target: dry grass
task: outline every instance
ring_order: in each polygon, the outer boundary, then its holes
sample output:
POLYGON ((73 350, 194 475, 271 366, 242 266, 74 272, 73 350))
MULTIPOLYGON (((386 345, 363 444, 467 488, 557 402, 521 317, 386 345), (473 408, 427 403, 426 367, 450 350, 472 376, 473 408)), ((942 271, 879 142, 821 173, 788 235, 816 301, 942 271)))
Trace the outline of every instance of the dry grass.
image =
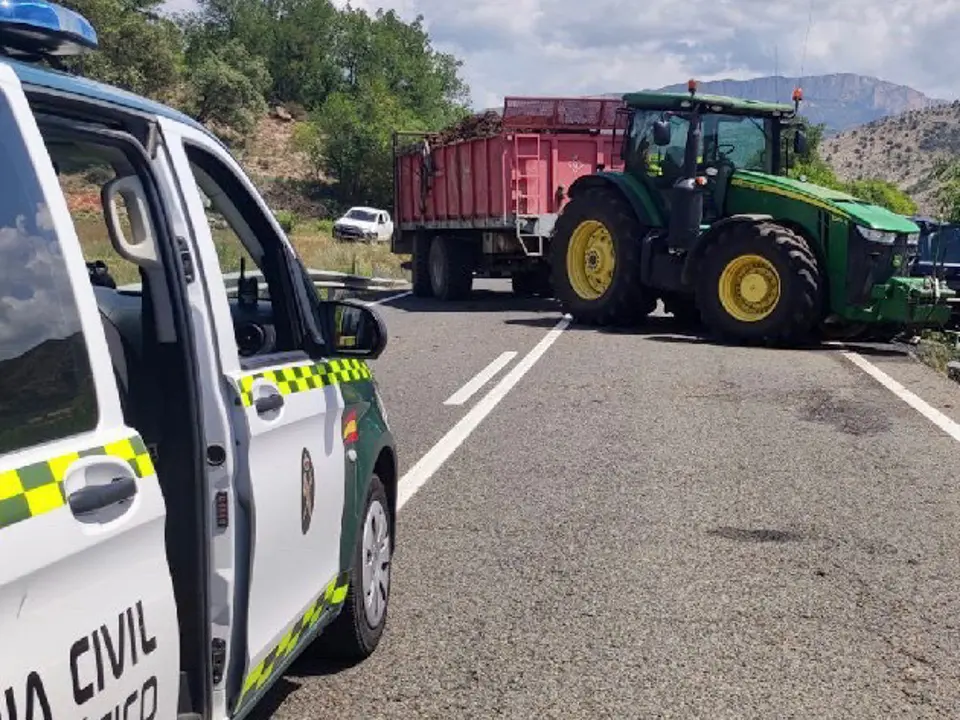
POLYGON ((282 178, 292 180, 314 180, 310 163, 306 154, 295 150, 291 140, 297 123, 292 120, 283 120, 269 114, 259 120, 255 130, 243 149, 236 152, 237 157, 248 173, 258 182, 264 179, 282 178))
MULTIPOLYGON (((307 267, 370 276, 409 280, 409 274, 400 267, 410 257, 391 254, 388 243, 375 244, 339 242, 332 238, 332 220, 321 219, 337 209, 322 194, 323 189, 311 175, 310 164, 305 154, 295 151, 291 142, 297 122, 269 114, 259 121, 257 129, 243 149, 236 152, 237 158, 277 215, 307 267)), ((136 266, 118 256, 110 244, 102 216, 99 182, 77 172, 62 174, 60 178, 87 261, 104 260, 118 284, 134 283, 140 281, 136 266)), ((222 272, 238 272, 242 245, 219 217, 211 222, 222 272)), ((247 269, 256 268, 247 256, 247 269)))
MULTIPOLYGON (((341 243, 333 239, 329 232, 330 221, 304 223, 295 227, 289 237, 308 268, 354 273, 365 276, 409 279, 409 274, 401 268, 401 263, 409 260, 409 256, 395 255, 390 252, 389 243, 373 245, 362 243, 341 243)), ((139 275, 135 265, 121 258, 112 248, 102 218, 93 214, 85 214, 74 218, 86 261, 104 260, 118 284, 139 283, 139 275)), ((235 235, 229 229, 214 229, 214 239, 223 272, 238 271, 241 254, 246 255, 235 235)), ((247 270, 256 268, 247 255, 247 270)))
POLYGON ((947 374, 947 364, 952 361, 960 360, 960 347, 958 343, 956 333, 947 333, 927 330, 923 332, 919 341, 914 350, 915 357, 941 374, 947 374))

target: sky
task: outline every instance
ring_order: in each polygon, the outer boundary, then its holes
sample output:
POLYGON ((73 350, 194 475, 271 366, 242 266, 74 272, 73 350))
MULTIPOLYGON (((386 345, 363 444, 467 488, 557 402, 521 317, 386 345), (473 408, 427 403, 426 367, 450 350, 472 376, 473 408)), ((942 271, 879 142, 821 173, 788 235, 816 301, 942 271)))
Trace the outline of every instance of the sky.
MULTIPOLYGON (((353 7, 369 10, 394 9, 407 21, 421 13, 435 48, 462 59, 461 75, 470 87, 474 107, 499 107, 504 95, 578 95, 652 88, 688 80, 741 79, 778 73, 787 76, 853 72, 907 85, 934 97, 953 99, 960 96, 960 44, 954 40, 960 32, 960 0, 778 0, 660 0, 473 0, 352 0, 353 7)), ((192 0, 168 0, 168 7, 187 8, 192 0)), ((342 7, 347 0, 333 0, 342 7)))
POLYGON ((5 289, 0 300, 0 361, 16 357, 49 339, 60 339, 79 331, 79 318, 63 300, 63 288, 69 287, 66 266, 61 256, 49 210, 45 204, 38 204, 34 217, 12 216, 25 202, 25 194, 13 193, 0 199, 0 217, 11 220, 12 224, 0 227, 0 288, 5 289))

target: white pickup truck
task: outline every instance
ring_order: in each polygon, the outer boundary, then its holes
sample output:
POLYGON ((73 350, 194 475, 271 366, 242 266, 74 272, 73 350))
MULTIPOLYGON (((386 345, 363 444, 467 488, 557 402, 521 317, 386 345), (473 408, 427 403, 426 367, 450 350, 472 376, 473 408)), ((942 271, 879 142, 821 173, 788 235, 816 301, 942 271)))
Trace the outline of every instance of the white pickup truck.
POLYGON ((95 49, 97 33, 83 17, 43 0, 3 0, 0 11, 0 141, 5 168, 0 176, 0 577, 0 717, 4 720, 213 720, 244 717, 301 652, 329 652, 361 659, 374 651, 384 629, 389 597, 397 480, 396 448, 367 360, 380 356, 388 337, 376 310, 353 301, 323 301, 270 210, 228 150, 202 126, 174 110, 115 88, 41 67, 35 59, 95 49), (132 289, 105 281, 104 266, 89 262, 60 180, 74 168, 92 163, 101 171, 102 231, 119 263, 130 263, 141 280, 132 289), (207 222, 206 199, 224 217, 262 280, 247 278, 228 294, 218 253, 218 229, 207 222))
POLYGON ((333 226, 333 235, 336 240, 363 240, 369 242, 385 242, 390 240, 393 234, 394 225, 387 211, 370 207, 359 206, 351 208, 342 216, 336 220, 333 226))

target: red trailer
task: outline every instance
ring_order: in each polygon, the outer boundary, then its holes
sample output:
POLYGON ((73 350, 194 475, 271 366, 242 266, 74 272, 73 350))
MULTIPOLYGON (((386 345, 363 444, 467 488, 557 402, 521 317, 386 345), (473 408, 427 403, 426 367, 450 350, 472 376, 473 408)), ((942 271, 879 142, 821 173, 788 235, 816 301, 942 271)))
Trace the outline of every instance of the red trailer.
POLYGON ((622 170, 619 145, 626 118, 620 98, 536 98, 506 97, 501 119, 483 135, 443 142, 440 133, 394 133, 394 232, 390 246, 395 254, 412 254, 414 294, 455 300, 469 295, 473 277, 512 277, 514 291, 522 295, 549 294, 546 256, 554 222, 566 199, 566 191, 577 178, 605 169, 622 170))

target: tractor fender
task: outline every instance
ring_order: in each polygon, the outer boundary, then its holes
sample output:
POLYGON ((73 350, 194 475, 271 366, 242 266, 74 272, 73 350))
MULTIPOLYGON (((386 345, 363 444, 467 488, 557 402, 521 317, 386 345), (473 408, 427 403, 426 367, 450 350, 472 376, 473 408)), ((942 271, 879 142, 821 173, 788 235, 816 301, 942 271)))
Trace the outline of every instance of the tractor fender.
POLYGON ((649 228, 658 228, 664 226, 663 220, 658 208, 654 203, 647 188, 638 180, 628 175, 618 172, 600 172, 582 176, 572 183, 568 191, 568 197, 572 198, 588 189, 597 188, 607 188, 620 194, 630 205, 641 223, 649 228))
POLYGON ((715 223, 705 232, 700 234, 689 251, 685 260, 681 274, 681 284, 686 285, 691 284, 699 262, 708 246, 713 242, 728 228, 739 223, 755 223, 768 220, 773 220, 773 216, 766 214, 736 214, 723 219, 715 223))

